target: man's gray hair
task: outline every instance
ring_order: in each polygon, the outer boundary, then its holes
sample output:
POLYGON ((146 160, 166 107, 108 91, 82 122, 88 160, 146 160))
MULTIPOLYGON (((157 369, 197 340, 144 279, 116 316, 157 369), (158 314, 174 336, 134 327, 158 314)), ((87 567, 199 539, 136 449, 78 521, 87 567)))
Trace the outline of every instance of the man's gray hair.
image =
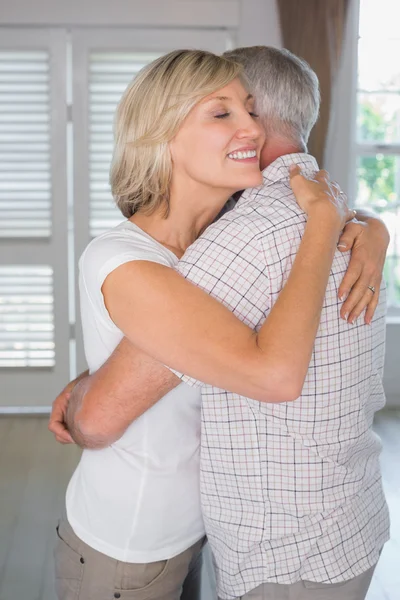
POLYGON ((224 53, 225 57, 243 65, 246 77, 249 81, 250 88, 255 98, 256 109, 260 116, 263 125, 267 133, 278 133, 306 147, 311 130, 318 117, 320 102, 319 82, 315 73, 307 63, 287 50, 263 46, 254 46, 235 49, 224 53))

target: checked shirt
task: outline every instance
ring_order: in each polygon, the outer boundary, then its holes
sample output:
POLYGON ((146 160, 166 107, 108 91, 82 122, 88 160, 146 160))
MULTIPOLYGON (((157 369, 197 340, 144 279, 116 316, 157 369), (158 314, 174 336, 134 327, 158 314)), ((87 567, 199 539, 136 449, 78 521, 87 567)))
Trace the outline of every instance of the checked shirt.
MULTIPOLYGON (((379 466, 380 440, 372 430, 373 414, 385 404, 382 382, 385 335, 385 290, 381 290, 380 302, 371 326, 364 325, 362 317, 352 326, 339 318, 338 288, 348 265, 349 253, 337 252, 334 258, 311 362, 301 397, 294 402, 276 404, 259 402, 182 377, 190 385, 202 385, 201 487, 204 518, 216 565, 219 597, 231 600, 266 582, 289 584, 303 579, 323 583, 336 583, 350 579, 364 572, 378 561, 379 553, 389 534, 388 510, 383 493, 379 466)), ((256 331, 260 328, 288 278, 305 227, 306 217, 297 204, 289 185, 289 166, 294 163, 301 165, 303 174, 310 177, 318 168, 316 161, 305 153, 282 156, 263 171, 264 183, 260 188, 245 191, 235 208, 209 227, 187 251, 177 267, 179 272, 225 305, 241 320, 256 331)))

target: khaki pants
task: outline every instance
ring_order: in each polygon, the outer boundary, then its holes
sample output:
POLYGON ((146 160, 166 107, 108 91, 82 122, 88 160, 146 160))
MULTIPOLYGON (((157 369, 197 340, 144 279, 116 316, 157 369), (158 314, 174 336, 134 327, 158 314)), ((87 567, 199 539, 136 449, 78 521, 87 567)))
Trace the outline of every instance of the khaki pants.
POLYGON ((375 566, 364 573, 350 580, 335 584, 325 584, 307 581, 302 581, 292 584, 285 585, 281 584, 269 583, 264 584, 252 590, 239 598, 242 600, 364 600, 368 591, 375 567, 375 566))
POLYGON ((56 591, 58 600, 140 600, 200 600, 200 588, 202 557, 201 552, 204 540, 198 542, 190 548, 172 559, 145 564, 124 563, 109 557, 93 549, 78 538, 66 520, 61 520, 57 528, 58 540, 54 553, 55 561, 56 591))

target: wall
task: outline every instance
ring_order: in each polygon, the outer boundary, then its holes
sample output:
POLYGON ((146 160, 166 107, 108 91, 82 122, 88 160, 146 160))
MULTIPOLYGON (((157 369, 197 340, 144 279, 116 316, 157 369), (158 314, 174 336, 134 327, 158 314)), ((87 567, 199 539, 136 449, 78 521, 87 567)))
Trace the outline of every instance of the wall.
POLYGON ((178 26, 213 27, 235 29, 238 45, 253 45, 257 44, 280 45, 280 33, 275 0, 149 0, 145 2, 139 0, 71 0, 67 2, 63 0, 15 0, 11 2, 4 2, 0 14, 0 25, 32 25, 139 26, 178 26))

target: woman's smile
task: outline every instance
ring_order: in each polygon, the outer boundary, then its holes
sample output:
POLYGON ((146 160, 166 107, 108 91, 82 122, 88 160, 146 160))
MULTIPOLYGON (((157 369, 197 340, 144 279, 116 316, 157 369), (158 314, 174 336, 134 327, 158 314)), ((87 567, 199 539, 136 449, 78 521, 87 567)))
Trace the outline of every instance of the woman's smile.
POLYGON ((228 158, 236 161, 247 162, 258 162, 259 158, 257 155, 257 149, 241 148, 236 150, 229 153, 228 158))

